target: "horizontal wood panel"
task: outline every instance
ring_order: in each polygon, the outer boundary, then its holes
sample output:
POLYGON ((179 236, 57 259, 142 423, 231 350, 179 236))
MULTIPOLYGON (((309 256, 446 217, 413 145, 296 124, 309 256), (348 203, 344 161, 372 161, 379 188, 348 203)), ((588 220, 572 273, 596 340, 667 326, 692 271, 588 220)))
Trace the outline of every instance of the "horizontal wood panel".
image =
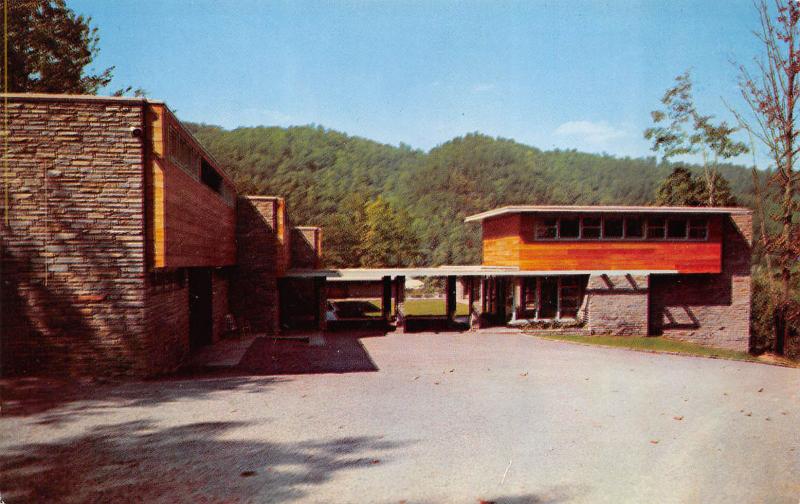
POLYGON ((533 236, 533 217, 518 214, 484 221, 483 254, 483 264, 490 266, 516 266, 524 270, 676 270, 683 273, 721 273, 722 241, 722 216, 709 217, 709 238, 703 241, 669 240, 535 240, 533 236))
POLYGON ((164 171, 163 191, 164 197, 164 235, 165 249, 164 266, 171 267, 222 266, 235 264, 236 259, 235 238, 235 209, 230 206, 215 192, 187 174, 183 170, 167 160, 162 160, 164 171))

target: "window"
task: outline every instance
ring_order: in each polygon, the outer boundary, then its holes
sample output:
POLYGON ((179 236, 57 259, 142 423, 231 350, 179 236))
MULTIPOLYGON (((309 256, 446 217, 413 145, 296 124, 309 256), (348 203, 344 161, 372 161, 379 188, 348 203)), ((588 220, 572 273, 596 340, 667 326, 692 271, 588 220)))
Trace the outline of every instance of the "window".
POLYGON ((647 239, 663 239, 665 236, 666 224, 666 220, 663 218, 649 218, 647 224, 647 239))
POLYGON ((523 308, 525 316, 543 320, 571 318, 576 318, 582 302, 583 294, 586 285, 587 277, 583 276, 542 276, 544 277, 526 278, 523 284, 523 308))
POLYGON ((644 227, 642 219, 635 217, 627 217, 625 220, 625 238, 642 238, 644 235, 644 227))
POLYGON ((629 216, 614 214, 604 216, 567 214, 563 216, 540 216, 536 218, 534 234, 537 240, 637 240, 641 239, 656 240, 706 240, 708 236, 708 223, 706 218, 696 217, 690 218, 677 215, 669 217, 655 216, 646 217, 639 215, 629 216))
POLYGON ((601 234, 601 222, 602 222, 600 217, 583 217, 582 222, 581 237, 584 239, 599 239, 601 234))
POLYGON ((222 177, 205 159, 201 159, 201 182, 216 192, 221 192, 222 177))
POLYGON ((578 277, 570 276, 560 277, 560 303, 559 318, 576 318, 581 301, 581 286, 578 277))
POLYGON ((607 217, 604 219, 603 232, 603 237, 610 239, 618 239, 623 237, 623 230, 624 228, 623 223, 624 221, 622 217, 607 217))
POLYGON ((579 236, 579 218, 575 217, 560 217, 559 232, 559 237, 566 239, 577 239, 579 236))
POLYGON ((536 239, 554 239, 557 237, 558 223, 558 218, 543 218, 541 219, 537 219, 536 224, 536 239))
POLYGON ((523 296, 523 307, 526 312, 533 314, 537 307, 537 279, 528 277, 524 279, 523 296))
POLYGON ((687 236, 687 220, 684 218, 673 218, 669 219, 667 229, 667 237, 673 239, 685 239, 687 236))
POLYGON ((707 219, 690 219, 689 224, 689 238, 696 240, 703 240, 707 238, 708 232, 707 219))

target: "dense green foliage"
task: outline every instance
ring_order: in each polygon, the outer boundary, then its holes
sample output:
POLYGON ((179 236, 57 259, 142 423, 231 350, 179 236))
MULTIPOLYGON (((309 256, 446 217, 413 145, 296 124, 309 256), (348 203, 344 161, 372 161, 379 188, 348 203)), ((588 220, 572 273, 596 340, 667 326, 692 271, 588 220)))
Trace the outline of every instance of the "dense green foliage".
MULTIPOLYGON (((662 182, 657 191, 655 205, 674 206, 705 206, 709 203, 708 185, 703 177, 691 173, 688 169, 679 166, 662 182)), ((715 200, 719 206, 736 206, 736 199, 731 193, 730 184, 724 177, 720 176, 715 179, 715 200)))
POLYGON ((96 74, 86 73, 85 69, 91 62, 98 52, 98 42, 97 29, 90 26, 91 19, 76 14, 66 6, 64 0, 18 0, 10 3, 8 35, 9 92, 37 92, 94 94, 111 80, 113 67, 96 74))
MULTIPOLYGON (((670 164, 657 164, 654 158, 634 159, 567 151, 544 151, 506 139, 494 138, 475 133, 453 139, 426 153, 403 145, 396 147, 318 127, 268 127, 240 128, 230 131, 215 126, 189 125, 193 132, 235 179, 241 193, 284 195, 295 224, 323 225, 326 261, 331 266, 376 265, 374 259, 364 258, 364 207, 379 197, 398 217, 386 232, 409 236, 409 243, 416 239, 419 247, 418 265, 479 263, 480 259, 480 226, 463 222, 465 216, 506 204, 653 204, 658 186, 675 168, 670 164)), ((741 204, 752 203, 751 172, 739 166, 722 164, 720 170, 741 204)), ((414 246, 401 252, 383 254, 412 260, 414 246)), ((691 165, 692 172, 699 175, 703 168, 691 165)))

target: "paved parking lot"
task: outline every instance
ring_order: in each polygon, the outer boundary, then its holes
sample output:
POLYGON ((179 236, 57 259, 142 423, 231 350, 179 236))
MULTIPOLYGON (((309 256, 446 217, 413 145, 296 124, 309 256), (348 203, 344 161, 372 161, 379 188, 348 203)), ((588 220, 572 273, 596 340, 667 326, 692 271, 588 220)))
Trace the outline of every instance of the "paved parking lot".
POLYGON ((500 502, 797 502, 800 497, 800 370, 750 363, 632 352, 542 340, 519 334, 482 331, 478 333, 424 333, 356 338, 344 334, 326 337, 326 344, 305 354, 301 343, 256 340, 238 368, 205 377, 183 376, 162 380, 80 388, 60 387, 47 394, 38 380, 7 382, 0 428, 0 485, 4 502, 375 502, 379 503, 500 502))

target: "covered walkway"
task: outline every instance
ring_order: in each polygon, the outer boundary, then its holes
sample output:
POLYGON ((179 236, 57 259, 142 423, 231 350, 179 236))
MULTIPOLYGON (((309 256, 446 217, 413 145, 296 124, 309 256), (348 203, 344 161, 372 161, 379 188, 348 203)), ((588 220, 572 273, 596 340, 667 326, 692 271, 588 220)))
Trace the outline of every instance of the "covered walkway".
POLYGON ((581 307, 588 278, 631 277, 656 273, 675 273, 647 271, 539 271, 521 270, 516 267, 471 265, 408 268, 291 269, 286 272, 281 291, 281 325, 288 329, 326 329, 332 309, 326 294, 333 288, 340 292, 358 291, 354 286, 368 286, 370 295, 362 295, 380 300, 380 315, 369 319, 387 324, 395 323, 398 330, 404 330, 410 320, 422 318, 410 316, 404 310, 407 278, 444 278, 445 311, 442 315, 426 316, 436 327, 455 327, 458 295, 468 303, 467 325, 471 328, 481 328, 530 320, 575 320, 581 307))

